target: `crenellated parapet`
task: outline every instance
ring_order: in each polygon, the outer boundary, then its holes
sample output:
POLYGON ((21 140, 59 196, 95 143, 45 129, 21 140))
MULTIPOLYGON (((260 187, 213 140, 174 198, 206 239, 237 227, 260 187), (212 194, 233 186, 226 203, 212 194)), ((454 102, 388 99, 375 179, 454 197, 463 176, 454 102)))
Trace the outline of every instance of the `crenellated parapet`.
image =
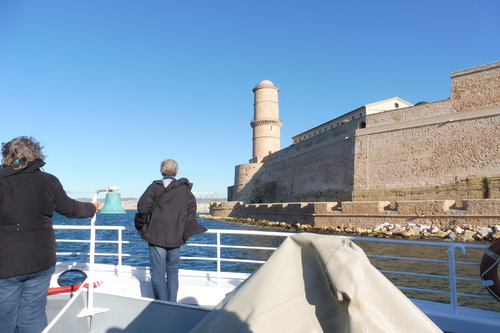
POLYGON ((245 204, 241 201, 219 202, 210 203, 210 215, 216 218, 227 218, 225 217, 283 222, 290 224, 306 224, 316 227, 336 227, 340 225, 351 225, 364 228, 371 227, 379 223, 388 223, 404 225, 417 224, 424 224, 433 225, 443 229, 452 225, 459 226, 470 225, 490 227, 500 224, 500 199, 474 199, 465 201, 458 209, 454 200, 407 200, 397 201, 393 204, 387 201, 344 202, 340 203, 334 202, 308 202, 245 204))

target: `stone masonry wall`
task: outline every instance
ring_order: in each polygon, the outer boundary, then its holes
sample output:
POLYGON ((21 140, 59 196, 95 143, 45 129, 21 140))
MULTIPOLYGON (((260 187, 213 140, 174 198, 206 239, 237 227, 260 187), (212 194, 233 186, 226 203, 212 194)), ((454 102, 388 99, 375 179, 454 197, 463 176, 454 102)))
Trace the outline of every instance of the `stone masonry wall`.
POLYGON ((397 224, 405 226, 420 224, 421 225, 432 225, 442 230, 452 225, 459 227, 471 226, 484 227, 494 227, 500 223, 500 199, 465 199, 463 208, 456 208, 454 200, 405 200, 396 202, 396 207, 392 208, 389 201, 357 202, 312 202, 265 204, 245 204, 241 202, 214 202, 210 204, 210 215, 216 218, 225 218, 230 217, 235 218, 283 222, 293 225, 309 225, 316 228, 335 227, 343 225, 350 225, 354 228, 358 227, 367 228, 384 223, 397 224))
MULTIPOLYGON (((232 187, 233 197, 228 198, 249 203, 308 201, 342 201, 351 200, 352 185, 353 181, 354 145, 353 133, 357 127, 357 123, 351 122, 342 125, 338 131, 327 131, 308 140, 290 146, 264 158, 263 163, 247 184, 239 183, 232 187)), ((252 164, 237 166, 237 173, 247 170, 252 164)))
POLYGON ((477 108, 482 108, 494 106, 500 104, 500 61, 495 63, 484 65, 456 72, 452 74, 452 95, 451 97, 454 111, 461 112, 477 108))
POLYGON ((452 108, 449 100, 442 100, 444 101, 433 102, 415 106, 387 111, 370 115, 366 123, 366 127, 369 128, 377 127, 387 125, 400 124, 405 122, 453 114, 457 113, 452 108))
POLYGON ((354 176, 353 200, 382 200, 423 199, 427 198, 459 200, 473 198, 499 198, 498 192, 500 177, 500 136, 493 133, 500 133, 500 107, 488 109, 485 117, 476 117, 476 113, 468 113, 471 118, 459 118, 465 115, 442 122, 442 118, 434 118, 393 130, 382 130, 365 135, 361 129, 357 133, 354 176))

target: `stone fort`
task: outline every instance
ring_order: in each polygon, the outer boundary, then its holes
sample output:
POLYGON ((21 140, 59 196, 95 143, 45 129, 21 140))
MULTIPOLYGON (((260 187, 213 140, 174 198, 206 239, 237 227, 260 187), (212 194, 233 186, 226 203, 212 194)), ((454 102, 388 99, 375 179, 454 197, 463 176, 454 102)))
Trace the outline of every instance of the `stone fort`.
POLYGON ((211 216, 263 219, 293 223, 307 223, 315 226, 345 223, 372 224, 377 221, 436 223, 491 225, 500 223, 500 61, 451 73, 451 98, 436 102, 411 104, 397 97, 365 105, 293 137, 291 146, 280 148, 279 88, 270 81, 264 80, 254 88, 253 152, 249 163, 236 166, 234 185, 228 188, 228 202, 211 203, 210 212, 211 216))

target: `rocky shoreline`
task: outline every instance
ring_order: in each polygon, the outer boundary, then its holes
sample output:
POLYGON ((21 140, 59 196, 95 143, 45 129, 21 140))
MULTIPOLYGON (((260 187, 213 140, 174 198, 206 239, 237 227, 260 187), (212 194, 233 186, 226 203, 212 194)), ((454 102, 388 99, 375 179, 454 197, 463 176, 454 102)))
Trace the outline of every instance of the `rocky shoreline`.
POLYGON ((264 220, 257 220, 246 218, 214 217, 210 215, 199 215, 198 217, 204 219, 215 219, 238 223, 246 223, 256 225, 282 228, 286 230, 328 233, 341 233, 381 237, 406 238, 437 238, 455 241, 484 241, 491 242, 500 239, 500 225, 496 225, 492 227, 481 227, 470 225, 465 225, 461 226, 451 225, 445 229, 441 229, 434 225, 409 224, 406 226, 386 222, 374 225, 372 228, 364 228, 356 227, 350 224, 346 225, 340 225, 336 227, 316 227, 306 224, 290 224, 283 222, 276 222, 264 220))

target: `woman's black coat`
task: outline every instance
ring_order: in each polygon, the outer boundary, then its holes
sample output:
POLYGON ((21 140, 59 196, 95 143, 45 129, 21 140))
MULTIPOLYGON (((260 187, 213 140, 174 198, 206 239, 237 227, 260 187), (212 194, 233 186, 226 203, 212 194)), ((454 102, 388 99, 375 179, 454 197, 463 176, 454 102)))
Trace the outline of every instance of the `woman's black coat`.
POLYGON ((56 251, 55 236, 52 224, 52 218, 55 211, 65 216, 73 218, 83 218, 93 216, 96 211, 95 206, 91 203, 80 202, 68 197, 59 180, 54 176, 39 169, 46 163, 40 161, 36 161, 21 170, 10 167, 0 169, 0 278, 6 278, 45 270, 56 264, 56 251))

